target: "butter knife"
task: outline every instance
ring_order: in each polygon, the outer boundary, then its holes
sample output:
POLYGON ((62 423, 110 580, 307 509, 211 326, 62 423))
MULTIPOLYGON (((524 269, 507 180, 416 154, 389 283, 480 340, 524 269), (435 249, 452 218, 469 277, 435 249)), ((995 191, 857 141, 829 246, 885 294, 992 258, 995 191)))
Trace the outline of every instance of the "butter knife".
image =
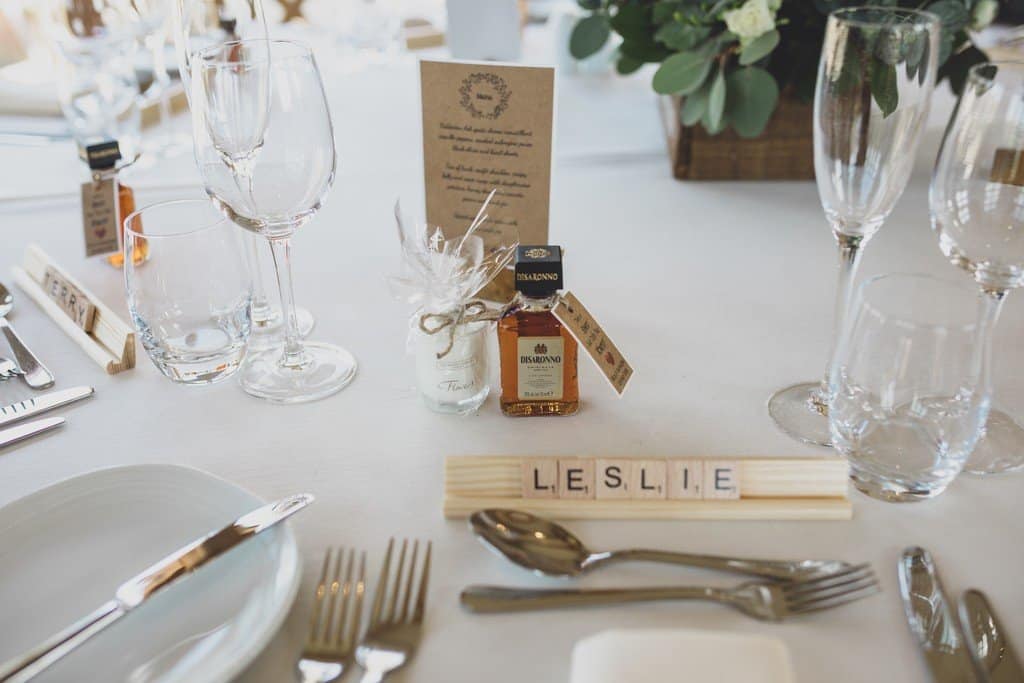
POLYGON ((21 441, 42 433, 52 430, 65 424, 65 419, 61 417, 54 417, 50 418, 45 418, 5 429, 0 430, 0 447, 4 447, 21 441))
POLYGON ((314 501, 312 494, 297 494, 253 510, 222 529, 211 533, 179 549, 124 583, 116 590, 114 599, 107 602, 90 614, 51 637, 32 650, 0 665, 0 683, 22 683, 30 680, 92 637, 131 612, 154 594, 188 576, 201 567, 247 540, 275 525, 314 501))
POLYGON ((912 546, 904 551, 899 562, 899 584, 909 626, 920 645, 933 680, 937 683, 978 683, 955 611, 954 604, 949 601, 938 577, 932 558, 926 550, 912 546))
POLYGON ((966 637, 966 645, 972 656, 981 678, 988 683, 1021 683, 1024 679, 1024 668, 1008 640, 1007 632, 997 618, 984 593, 978 590, 968 590, 962 596, 960 602, 960 618, 966 637))
POLYGON ((55 391, 0 407, 0 427, 22 420, 27 418, 83 399, 91 396, 95 393, 92 387, 84 386, 79 386, 67 389, 55 391))

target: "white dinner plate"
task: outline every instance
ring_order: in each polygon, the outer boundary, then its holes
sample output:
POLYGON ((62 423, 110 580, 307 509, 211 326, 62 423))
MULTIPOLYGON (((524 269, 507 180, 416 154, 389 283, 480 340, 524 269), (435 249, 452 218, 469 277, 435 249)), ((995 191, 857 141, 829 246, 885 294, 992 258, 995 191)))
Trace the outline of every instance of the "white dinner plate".
MULTIPOLYGON (((102 470, 63 481, 0 508, 0 662, 23 652, 113 597, 116 586, 183 545, 225 525, 264 502, 251 493, 202 471, 173 465, 141 465, 102 470)), ((241 671, 266 645, 279 628, 294 601, 300 578, 299 559, 293 533, 281 524, 248 541, 154 597, 35 679, 41 683, 99 681, 202 683, 227 680, 241 671)))

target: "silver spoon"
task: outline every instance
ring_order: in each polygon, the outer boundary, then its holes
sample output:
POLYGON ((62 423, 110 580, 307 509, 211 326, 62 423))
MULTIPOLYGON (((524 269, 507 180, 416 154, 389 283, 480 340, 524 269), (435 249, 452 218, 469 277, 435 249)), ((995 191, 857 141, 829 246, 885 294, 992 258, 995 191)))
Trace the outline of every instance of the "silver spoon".
POLYGON ((488 546, 519 566, 545 576, 574 577, 600 566, 619 561, 649 561, 718 570, 785 581, 795 581, 849 569, 852 565, 839 561, 821 561, 813 560, 781 561, 737 558, 640 549, 599 552, 590 551, 576 536, 560 525, 523 511, 501 509, 488 509, 473 513, 470 518, 470 525, 474 533, 488 546))
POLYGON ((24 344, 7 321, 6 317, 13 307, 13 297, 4 285, 0 282, 0 328, 7 340, 18 364, 23 374, 23 378, 28 385, 35 389, 44 389, 54 384, 54 377, 50 372, 24 344))

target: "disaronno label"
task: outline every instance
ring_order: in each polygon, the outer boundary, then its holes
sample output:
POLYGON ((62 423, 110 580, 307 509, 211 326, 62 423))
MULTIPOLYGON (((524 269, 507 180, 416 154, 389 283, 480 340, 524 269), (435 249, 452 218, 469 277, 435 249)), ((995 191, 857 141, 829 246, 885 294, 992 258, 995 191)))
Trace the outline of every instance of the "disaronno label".
POLYGON ((564 341, 561 336, 553 337, 521 337, 517 340, 518 380, 518 400, 561 400, 563 396, 563 369, 564 341))

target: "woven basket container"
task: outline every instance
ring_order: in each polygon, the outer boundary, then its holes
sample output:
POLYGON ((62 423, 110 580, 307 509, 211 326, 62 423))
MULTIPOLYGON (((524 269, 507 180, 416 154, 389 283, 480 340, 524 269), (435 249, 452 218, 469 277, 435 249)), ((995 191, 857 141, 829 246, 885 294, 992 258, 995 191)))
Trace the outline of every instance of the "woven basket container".
POLYGON ((741 138, 730 129, 713 136, 708 134, 701 126, 683 127, 679 121, 680 98, 675 96, 661 97, 660 108, 666 132, 674 177, 684 180, 801 180, 814 178, 812 121, 813 105, 783 95, 762 136, 752 139, 741 138))

